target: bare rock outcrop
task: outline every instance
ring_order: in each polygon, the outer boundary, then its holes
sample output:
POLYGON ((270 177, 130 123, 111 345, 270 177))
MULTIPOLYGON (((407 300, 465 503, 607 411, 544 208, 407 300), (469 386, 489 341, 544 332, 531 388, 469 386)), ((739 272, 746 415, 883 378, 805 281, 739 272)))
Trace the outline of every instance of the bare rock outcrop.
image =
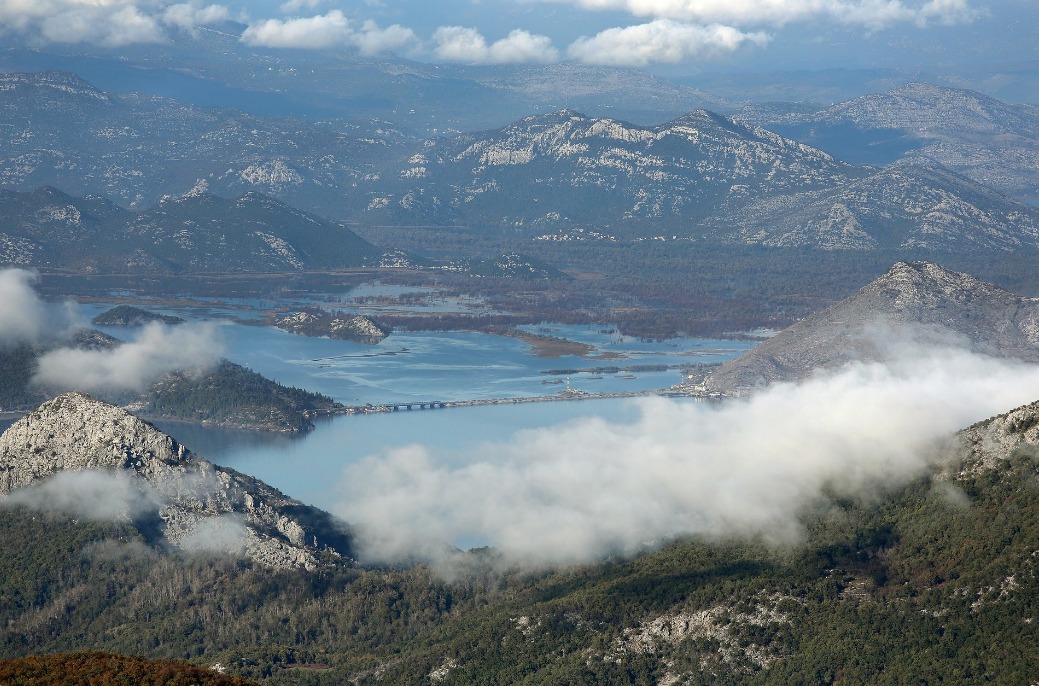
POLYGON ((45 403, 10 427, 0 438, 0 496, 6 496, 19 489, 41 486, 48 478, 69 473, 98 473, 128 476, 149 507, 131 517, 136 524, 172 546, 188 550, 224 551, 245 555, 267 566, 316 568, 324 557, 350 559, 350 536, 345 526, 324 512, 296 501, 258 480, 200 458, 155 427, 114 406, 80 393, 67 393, 45 403))
POLYGON ((1013 459, 1016 455, 1039 456, 1039 400, 978 423, 958 433, 957 437, 962 447, 962 461, 961 474, 975 474, 997 467, 1000 463, 1013 459))

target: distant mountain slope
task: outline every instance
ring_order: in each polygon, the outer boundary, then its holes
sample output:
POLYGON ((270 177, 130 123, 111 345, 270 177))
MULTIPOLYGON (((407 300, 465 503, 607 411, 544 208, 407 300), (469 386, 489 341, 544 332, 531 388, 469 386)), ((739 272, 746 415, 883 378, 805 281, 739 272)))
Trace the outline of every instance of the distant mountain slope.
POLYGON ((860 163, 890 163, 903 157, 945 166, 978 182, 1019 198, 1039 199, 1039 115, 1034 106, 1008 104, 973 91, 916 83, 911 83, 883 93, 858 97, 811 114, 793 114, 773 119, 766 116, 755 122, 828 151, 841 158, 860 163))
POLYGON ((567 109, 524 119, 498 130, 432 141, 416 152, 380 185, 389 192, 372 191, 367 221, 409 223, 423 222, 485 224, 509 227, 640 224, 656 229, 681 226, 710 215, 723 201, 819 188, 860 177, 863 172, 820 151, 761 129, 745 126, 723 116, 700 110, 658 126, 638 126, 611 119, 588 117, 567 109))
MULTIPOLYGON (((114 502, 95 502, 87 507, 126 507, 127 515, 144 533, 158 536, 161 541, 183 549, 242 553, 262 564, 277 567, 318 567, 322 554, 350 555, 349 535, 328 514, 288 498, 262 482, 199 458, 156 428, 118 408, 82 394, 68 393, 46 402, 7 429, 0 438, 0 496, 28 486, 47 487, 47 479, 59 474, 72 476, 58 488, 74 493, 76 473, 86 469, 130 476, 130 493, 121 487, 88 482, 87 492, 110 490, 114 502)), ((55 506, 54 493, 27 496, 55 506)))
POLYGON ((685 86, 637 69, 586 65, 574 62, 556 64, 498 65, 490 67, 454 67, 465 76, 485 86, 510 94, 519 94, 530 100, 525 112, 561 108, 602 114, 605 109, 614 118, 650 123, 698 108, 704 108, 717 111, 733 107, 733 103, 696 88, 685 86))
POLYGON ((844 185, 816 191, 754 199, 730 212, 719 212, 704 224, 736 243, 782 247, 813 247, 850 250, 899 249, 953 250, 961 253, 1024 250, 1035 251, 1039 246, 1039 209, 1021 203, 942 168, 905 163, 882 169, 844 185))
POLYGON ((239 195, 251 191, 273 194, 309 209, 320 208, 330 215, 356 180, 377 173, 374 164, 407 138, 386 122, 370 121, 360 124, 334 126, 255 116, 232 110, 204 109, 162 98, 103 92, 72 73, 54 71, 0 74, 0 114, 5 124, 0 134, 0 185, 24 191, 43 185, 57 186, 77 195, 99 195, 111 198, 123 206, 145 208, 155 204, 165 194, 182 193, 203 177, 222 195, 239 195))
POLYGON ((953 344, 990 354, 1034 362, 1039 361, 1039 299, 1022 297, 964 274, 950 271, 930 262, 897 263, 890 270, 851 297, 788 328, 749 351, 711 371, 701 382, 707 390, 737 395, 773 382, 802 380, 819 369, 832 369, 857 360, 881 360, 897 355, 902 347, 912 343, 953 344))
POLYGON ((126 211, 97 196, 76 198, 48 186, 24 194, 0 189, 0 264, 91 272, 140 273, 284 271, 352 267, 379 260, 380 251, 343 226, 291 208, 269 197, 251 193, 232 201, 206 193, 204 183, 188 194, 165 200, 143 212, 126 211))
POLYGON ((246 25, 232 22, 175 32, 175 40, 144 46, 122 46, 118 53, 85 45, 24 45, 12 33, 0 54, 0 64, 6 72, 59 68, 83 74, 106 90, 134 91, 183 99, 189 105, 239 108, 256 114, 357 122, 380 119, 425 136, 448 130, 476 130, 500 125, 529 113, 565 107, 580 108, 646 122, 659 121, 703 105, 716 109, 723 103, 705 92, 633 69, 583 65, 578 63, 501 65, 428 64, 384 54, 380 56, 362 55, 340 44, 329 50, 271 50, 241 41, 246 25))

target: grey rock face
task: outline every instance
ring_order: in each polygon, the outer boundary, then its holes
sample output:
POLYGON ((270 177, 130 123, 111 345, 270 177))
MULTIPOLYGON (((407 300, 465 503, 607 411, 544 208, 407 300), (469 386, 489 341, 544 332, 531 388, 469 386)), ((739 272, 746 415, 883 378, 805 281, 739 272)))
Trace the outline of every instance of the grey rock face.
POLYGON ((688 229, 689 223, 727 202, 737 203, 748 197, 808 190, 862 176, 863 172, 816 149, 702 109, 657 126, 639 126, 612 119, 588 117, 567 109, 552 113, 529 117, 498 130, 431 141, 384 180, 369 204, 369 217, 491 223, 512 227, 600 226, 620 222, 648 222, 645 229, 654 231, 671 221, 688 229))
POLYGON ((1012 459, 1017 454, 1039 455, 1039 400, 981 422, 960 432, 957 436, 963 450, 962 474, 975 474, 997 466, 1001 462, 1012 459))
POLYGON ((929 262, 899 263, 853 296, 782 331, 778 335, 717 369, 701 381, 705 389, 730 395, 741 395, 773 382, 802 380, 818 369, 833 369, 856 360, 871 361, 890 359, 903 343, 950 344, 984 353, 1029 361, 1039 361, 1039 299, 1022 297, 963 273, 953 272, 929 262))
POLYGON ((289 498, 263 482, 202 459, 153 426, 112 405, 78 393, 67 393, 47 402, 11 426, 0 438, 0 496, 40 482, 59 473, 93 470, 130 474, 155 504, 151 515, 163 540, 185 550, 210 550, 240 553, 268 566, 316 568, 323 553, 340 558, 349 554, 349 534, 326 513, 289 498))

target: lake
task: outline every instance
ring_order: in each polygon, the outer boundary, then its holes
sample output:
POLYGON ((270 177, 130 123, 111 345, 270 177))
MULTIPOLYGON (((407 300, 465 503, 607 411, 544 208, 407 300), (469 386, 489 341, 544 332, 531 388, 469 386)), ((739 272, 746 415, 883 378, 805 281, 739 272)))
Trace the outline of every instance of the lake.
MULTIPOLYGON (((689 338, 649 341, 620 335, 608 327, 546 324, 526 328, 531 332, 566 338, 596 346, 591 356, 537 357, 529 344, 513 338, 470 332, 397 332, 375 345, 295 335, 269 327, 227 322, 229 312, 216 307, 148 307, 152 310, 193 320, 219 320, 228 358, 284 384, 322 393, 349 405, 542 396, 553 396, 568 387, 593 393, 654 390, 681 382, 681 375, 676 365, 725 361, 754 346, 754 342, 689 338), (606 370, 546 373, 602 367, 606 370)), ((367 456, 411 444, 425 445, 441 461, 459 459, 489 444, 507 441, 517 430, 545 427, 583 417, 600 416, 615 422, 632 421, 639 416, 638 403, 629 400, 599 399, 515 404, 346 416, 323 420, 311 434, 295 437, 213 429, 183 424, 159 424, 162 428, 194 451, 216 462, 258 477, 299 500, 333 510, 340 475, 345 466, 367 456)), ((121 339, 131 338, 135 331, 121 327, 101 327, 104 331, 121 339)), ((109 308, 108 304, 81 305, 86 320, 109 308)))

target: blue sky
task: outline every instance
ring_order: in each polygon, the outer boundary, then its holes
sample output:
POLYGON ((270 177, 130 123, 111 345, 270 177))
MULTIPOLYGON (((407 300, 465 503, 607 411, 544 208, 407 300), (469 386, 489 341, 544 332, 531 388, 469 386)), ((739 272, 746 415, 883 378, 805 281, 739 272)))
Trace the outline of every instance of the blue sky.
POLYGON ((247 25, 243 43, 284 50, 351 49, 367 55, 394 54, 421 61, 473 64, 542 63, 572 60, 589 64, 639 67, 670 74, 692 74, 702 70, 957 65, 1039 59, 1039 2, 1028 0, 441 0, 271 0, 256 2, 194 0, 172 3, 153 0, 0 0, 0 38, 17 35, 37 43, 86 43, 113 46, 176 40, 195 27, 233 19, 247 25))

